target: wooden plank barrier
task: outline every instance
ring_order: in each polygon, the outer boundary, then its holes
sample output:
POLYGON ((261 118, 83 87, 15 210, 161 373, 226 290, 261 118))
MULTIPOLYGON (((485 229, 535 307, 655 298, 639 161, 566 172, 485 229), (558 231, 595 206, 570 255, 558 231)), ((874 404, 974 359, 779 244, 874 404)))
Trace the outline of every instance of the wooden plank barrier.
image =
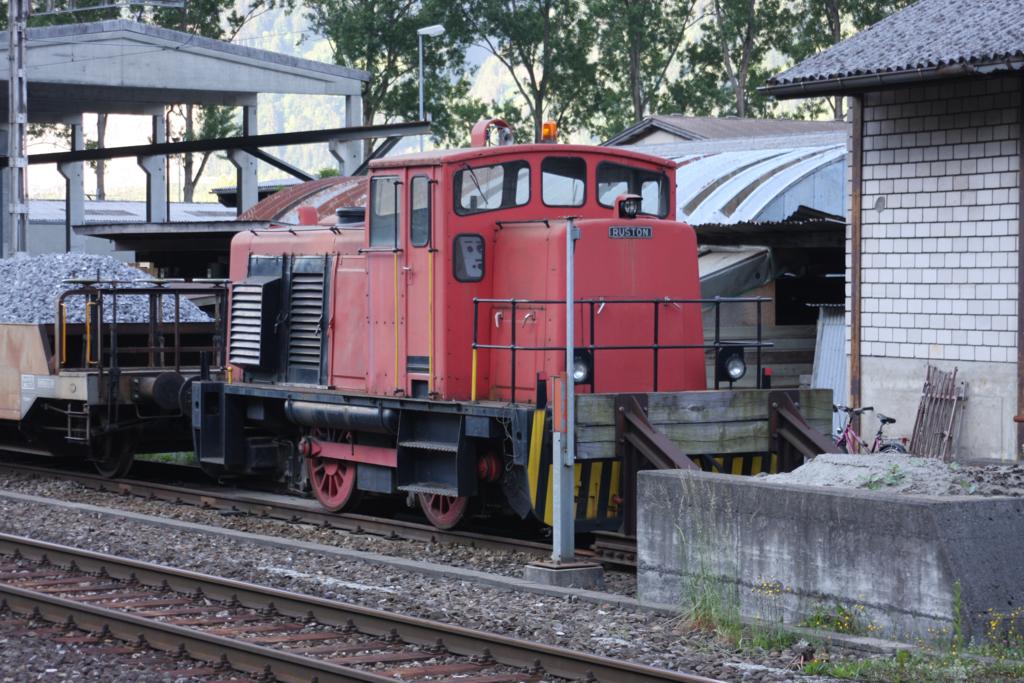
MULTIPOLYGON (((671 440, 687 455, 722 455, 742 453, 765 453, 771 449, 769 390, 736 389, 730 390, 647 393, 648 421, 671 440)), ((616 457, 614 396, 609 394, 577 395, 576 402, 576 430, 577 458, 589 459, 616 457)), ((830 389, 793 389, 790 393, 808 423, 823 434, 829 434, 832 420, 832 394, 830 389)))

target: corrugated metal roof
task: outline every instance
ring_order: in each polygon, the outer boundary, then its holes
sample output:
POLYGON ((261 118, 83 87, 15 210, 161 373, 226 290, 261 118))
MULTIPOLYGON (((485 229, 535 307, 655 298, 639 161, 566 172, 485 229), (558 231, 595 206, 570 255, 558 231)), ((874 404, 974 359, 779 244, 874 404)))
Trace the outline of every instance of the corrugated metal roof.
POLYGON ((694 225, 724 225, 740 223, 784 220, 801 206, 840 216, 845 215, 844 169, 846 149, 845 131, 835 133, 777 138, 691 142, 652 146, 644 148, 677 161, 677 217, 694 225))
POLYGON ((985 65, 1004 70, 1024 67, 1024 0, 921 0, 832 47, 805 60, 769 80, 767 90, 800 84, 834 81, 836 90, 841 89, 840 79, 881 74, 897 74, 905 72, 932 72, 958 64, 985 65))
MULTIPOLYGON (((848 368, 845 343, 846 339, 845 312, 843 306, 820 306, 817 327, 817 336, 811 382, 812 388, 822 388, 833 389, 833 404, 845 404, 847 400, 847 376, 848 368)), ((842 427, 843 415, 839 413, 833 413, 833 432, 842 427)))
MULTIPOLYGON (((146 203, 142 201, 85 201, 85 224, 134 223, 146 222, 146 203)), ((171 222, 192 221, 231 220, 236 219, 236 212, 215 202, 189 203, 170 203, 170 218, 171 222)), ((32 199, 29 204, 29 223, 46 224, 65 224, 65 200, 52 200, 32 199)))

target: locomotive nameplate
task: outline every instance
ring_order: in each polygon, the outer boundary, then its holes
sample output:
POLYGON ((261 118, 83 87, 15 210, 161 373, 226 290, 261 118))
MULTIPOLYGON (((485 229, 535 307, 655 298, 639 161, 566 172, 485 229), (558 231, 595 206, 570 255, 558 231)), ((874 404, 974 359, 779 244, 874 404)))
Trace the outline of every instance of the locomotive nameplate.
POLYGON ((612 239, 651 239, 653 236, 653 228, 649 226, 611 226, 608 230, 608 236, 612 239))

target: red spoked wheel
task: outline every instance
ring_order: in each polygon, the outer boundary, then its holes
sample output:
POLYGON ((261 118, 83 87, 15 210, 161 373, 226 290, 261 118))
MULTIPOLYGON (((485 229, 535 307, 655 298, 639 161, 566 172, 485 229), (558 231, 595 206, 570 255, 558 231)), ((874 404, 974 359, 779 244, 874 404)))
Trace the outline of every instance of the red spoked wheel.
POLYGON ((340 511, 353 502, 354 495, 356 491, 356 464, 336 459, 314 456, 307 459, 310 483, 316 498, 324 508, 332 512, 340 511))
POLYGON ((463 519, 468 508, 469 498, 464 496, 449 496, 445 495, 420 493, 417 496, 420 507, 431 524, 440 529, 447 530, 456 527, 463 519))

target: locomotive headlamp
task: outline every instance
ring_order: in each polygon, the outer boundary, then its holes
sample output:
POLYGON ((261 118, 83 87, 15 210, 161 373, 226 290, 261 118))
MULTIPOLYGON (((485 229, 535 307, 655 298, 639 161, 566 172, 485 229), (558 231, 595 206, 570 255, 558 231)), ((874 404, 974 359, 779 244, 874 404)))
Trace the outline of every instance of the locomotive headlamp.
POLYGON ((574 354, 573 371, 573 381, 578 384, 585 384, 590 382, 592 374, 592 357, 586 350, 578 351, 574 354))
POLYGON ((619 217, 631 219, 635 218, 640 213, 641 205, 641 197, 637 195, 622 195, 618 201, 619 212, 618 210, 619 217))
POLYGON ((744 357, 744 351, 742 347, 728 347, 719 349, 716 367, 716 374, 718 381, 735 382, 743 378, 747 369, 744 357))

